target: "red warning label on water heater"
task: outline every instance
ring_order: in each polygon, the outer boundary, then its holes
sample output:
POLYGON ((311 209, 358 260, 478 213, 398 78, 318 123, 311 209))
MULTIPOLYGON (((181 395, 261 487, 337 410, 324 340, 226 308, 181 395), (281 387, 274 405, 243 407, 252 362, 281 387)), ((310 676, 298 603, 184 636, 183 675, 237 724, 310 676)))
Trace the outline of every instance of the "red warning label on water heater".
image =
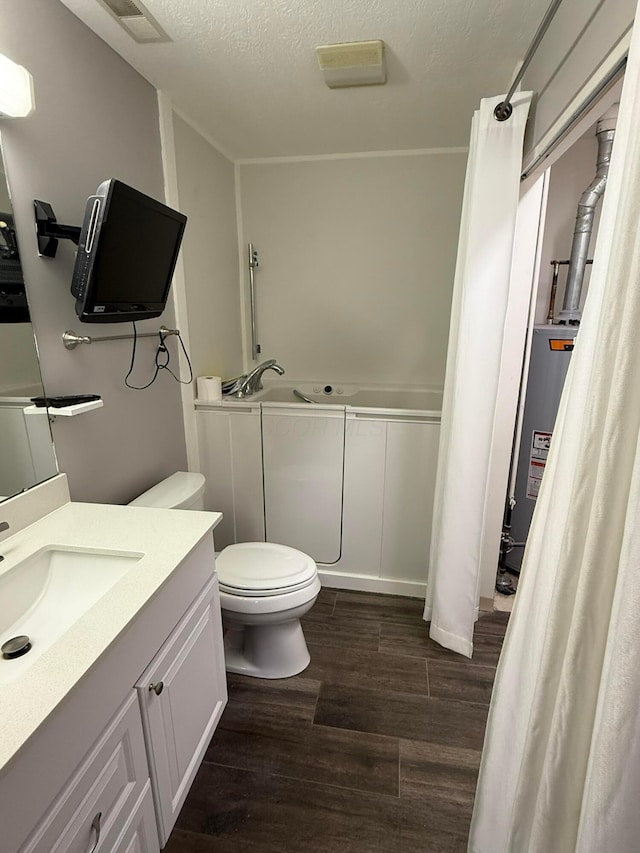
POLYGON ((533 500, 537 499, 549 451, 552 433, 548 432, 533 431, 532 435, 529 459, 529 465, 526 497, 533 500))

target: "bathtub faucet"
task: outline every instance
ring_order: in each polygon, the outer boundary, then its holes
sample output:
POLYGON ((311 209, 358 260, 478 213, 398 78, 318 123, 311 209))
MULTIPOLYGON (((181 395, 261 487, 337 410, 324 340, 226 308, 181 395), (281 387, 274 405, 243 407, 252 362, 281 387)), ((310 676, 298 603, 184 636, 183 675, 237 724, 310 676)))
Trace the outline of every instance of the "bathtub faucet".
POLYGON ((285 369, 278 365, 276 359, 270 359, 258 365, 243 378, 237 390, 235 391, 234 396, 238 398, 243 398, 263 389, 262 381, 262 375, 266 370, 271 369, 280 375, 284 375, 285 369))

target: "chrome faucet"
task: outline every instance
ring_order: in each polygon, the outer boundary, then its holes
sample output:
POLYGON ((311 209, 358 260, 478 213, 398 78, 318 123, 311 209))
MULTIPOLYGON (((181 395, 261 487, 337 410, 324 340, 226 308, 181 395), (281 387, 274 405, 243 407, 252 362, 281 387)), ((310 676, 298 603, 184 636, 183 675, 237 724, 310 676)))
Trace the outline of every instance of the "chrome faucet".
POLYGON ((284 375, 285 371, 274 359, 270 359, 258 365, 243 378, 234 394, 238 398, 243 398, 263 389, 262 381, 262 376, 265 371, 269 369, 273 370, 280 375, 284 375))

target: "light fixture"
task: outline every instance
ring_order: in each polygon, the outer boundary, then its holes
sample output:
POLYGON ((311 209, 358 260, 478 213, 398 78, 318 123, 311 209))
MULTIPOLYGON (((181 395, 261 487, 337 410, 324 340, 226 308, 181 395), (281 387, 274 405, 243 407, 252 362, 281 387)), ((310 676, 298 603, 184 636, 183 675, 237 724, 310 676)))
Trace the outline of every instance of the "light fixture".
POLYGON ((384 42, 380 40, 364 41, 318 46, 316 50, 319 65, 326 83, 331 88, 338 88, 358 86, 378 85, 386 83, 386 71, 384 59, 384 42))
POLYGON ((25 117, 34 109, 33 83, 31 75, 26 69, 0 53, 0 116, 7 117, 25 117))

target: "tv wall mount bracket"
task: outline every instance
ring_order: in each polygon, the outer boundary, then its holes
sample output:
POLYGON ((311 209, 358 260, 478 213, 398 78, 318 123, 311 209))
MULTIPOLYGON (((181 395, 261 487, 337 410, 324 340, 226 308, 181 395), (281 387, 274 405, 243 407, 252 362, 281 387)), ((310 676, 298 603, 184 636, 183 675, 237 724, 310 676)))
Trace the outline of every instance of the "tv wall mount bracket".
POLYGON ((78 246, 81 231, 81 227, 59 224, 51 205, 47 202, 34 199, 34 210, 38 248, 38 252, 41 257, 52 258, 56 256, 59 239, 68 239, 78 246))

